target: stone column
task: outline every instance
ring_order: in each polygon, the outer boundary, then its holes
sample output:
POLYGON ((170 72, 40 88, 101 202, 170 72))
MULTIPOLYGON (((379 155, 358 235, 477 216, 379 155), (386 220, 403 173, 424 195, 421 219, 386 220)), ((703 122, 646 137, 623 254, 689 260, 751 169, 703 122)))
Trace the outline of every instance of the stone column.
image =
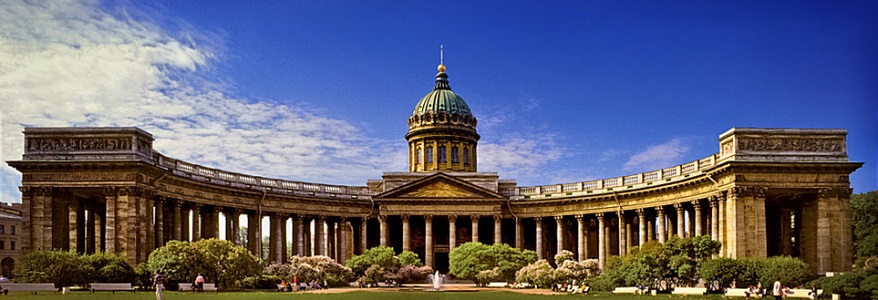
POLYGON ((556 222, 556 254, 560 254, 565 249, 564 234, 565 233, 563 216, 555 216, 554 218, 556 222))
POLYGON ((632 224, 632 220, 628 220, 626 216, 625 223, 625 240, 626 242, 625 253, 628 253, 632 247, 634 247, 635 242, 632 237, 633 235, 632 224))
POLYGON ((519 249, 523 248, 523 226, 520 218, 516 217, 515 220, 515 247, 519 249))
POLYGON ((596 215, 598 222, 598 256, 599 266, 603 271, 606 260, 606 241, 605 234, 606 236, 604 213, 598 213, 596 215))
POLYGON ((718 212, 717 216, 718 220, 718 239, 716 239, 722 243, 721 249, 720 256, 730 257, 728 254, 727 236, 727 232, 728 228, 726 224, 726 194, 719 194, 717 198, 718 202, 718 212))
POLYGON ((647 229, 646 214, 645 209, 641 208, 636 210, 638 218, 638 223, 639 227, 638 234, 638 244, 641 248, 647 241, 647 229))
POLYGON ((657 219, 658 225, 658 239, 660 243, 665 243, 667 240, 666 222, 666 218, 664 210, 664 209, 665 208, 660 206, 656 208, 658 221, 657 219))
POLYGON ((685 223, 684 214, 685 210, 682 203, 676 203, 675 202, 674 207, 677 213, 677 221, 676 230, 677 236, 681 238, 685 238, 685 223))
POLYGON ((68 242, 67 249, 78 253, 82 253, 78 247, 77 239, 78 235, 78 217, 81 213, 79 211, 81 207, 80 202, 74 197, 68 201, 68 221, 67 228, 68 242))
POLYGON ((236 207, 232 212, 233 226, 232 231, 232 235, 233 243, 240 246, 245 246, 241 244, 240 238, 241 232, 240 233, 241 226, 240 221, 240 217, 244 210, 236 207))
POLYGON ((387 223, 386 216, 382 215, 380 215, 379 217, 378 215, 380 227, 380 234, 379 232, 380 238, 380 245, 383 246, 389 246, 387 237, 388 233, 387 223))
POLYGON ((719 224, 718 220, 719 218, 718 201, 716 197, 712 196, 709 200, 709 204, 711 211, 710 227, 711 231, 710 235, 713 240, 718 240, 719 224))
POLYGON ((449 252, 453 250, 456 246, 457 238, 456 231, 456 222, 457 216, 455 215, 450 215, 448 216, 449 226, 449 252))
POLYGON ((308 252, 305 248, 305 230, 304 226, 305 220, 302 215, 296 215, 294 224, 296 227, 295 233, 296 243, 296 250, 298 256, 307 256, 308 252))
POLYGON ((368 222, 369 218, 367 217, 363 217, 360 229, 360 250, 359 254, 362 254, 367 250, 368 246, 368 222))
POLYGON ((263 258, 261 242, 262 238, 259 229, 261 221, 261 217, 257 211, 253 211, 248 214, 248 226, 247 231, 248 243, 247 248, 252 254, 258 258, 263 258))
POLYGON ((543 238, 542 217, 534 217, 535 222, 536 238, 536 251, 538 255, 538 259, 544 259, 545 255, 544 251, 543 238))
POLYGON ((313 233, 311 230, 312 224, 317 222, 313 218, 309 217, 305 217, 303 223, 304 221, 303 231, 304 249, 305 253, 304 256, 312 256, 317 254, 314 252, 312 240, 313 233))
POLYGON ((584 215, 575 215, 575 219, 577 220, 577 258, 580 262, 587 259, 586 249, 584 245, 586 238, 584 229, 585 225, 584 215))
MULTIPOLYGON (((53 200, 53 187, 38 187, 33 197, 32 222, 32 250, 53 250, 52 242, 53 200)), ((118 227, 113 220, 116 220, 115 214, 117 203, 123 192, 121 189, 117 192, 115 188, 106 188, 105 192, 108 220, 108 226, 118 227)), ((115 228, 107 232, 108 249, 108 253, 116 251, 114 247, 116 241, 115 228)))
POLYGON ((315 238, 314 237, 315 249, 315 255, 327 255, 326 251, 325 234, 324 228, 325 226, 325 216, 318 216, 315 220, 315 230, 314 234, 315 238))
POLYGON ((219 231, 219 217, 221 209, 219 206, 213 206, 211 214, 210 234, 211 234, 210 238, 215 238, 219 239, 220 236, 219 231))
POLYGON ((192 225, 192 242, 197 241, 201 239, 201 224, 202 218, 201 209, 202 205, 198 203, 194 203, 192 208, 193 212, 192 222, 191 227, 192 225))
MULTIPOLYGON (((183 204, 182 200, 176 199, 174 205, 173 209, 174 225, 174 239, 181 241, 188 240, 188 223, 183 221, 183 204), (186 231, 185 240, 183 234, 184 230, 186 231)), ((188 214, 187 216, 187 221, 188 221, 188 214)))
POLYGON ((434 261, 433 256, 434 258, 433 240, 434 238, 432 232, 432 217, 433 216, 429 215, 424 216, 425 220, 425 263, 427 267, 435 268, 434 261))
POLYGON ((655 218, 648 218, 647 221, 647 241, 652 241, 656 240, 655 231, 655 218))
POLYGON ((498 244, 502 243, 502 216, 498 215, 494 215, 494 244, 498 244))
POLYGON ((402 222, 402 239, 403 243, 402 247, 403 251, 411 251, 411 237, 410 224, 409 215, 403 215, 401 216, 402 222))
POLYGON ((341 217, 340 222, 338 227, 339 229, 339 241, 338 246, 337 261, 342 264, 344 264, 348 257, 348 243, 349 235, 348 233, 351 226, 349 221, 346 217, 341 217))
POLYGON ((156 248, 164 246, 165 242, 164 229, 164 205, 165 199, 160 198, 155 201, 155 210, 156 214, 155 219, 155 232, 156 248))
POLYGON ((702 224, 703 220, 700 201, 696 200, 692 202, 694 210, 694 214, 695 222, 694 220, 695 229, 694 236, 697 236, 704 235, 702 224))
POLYGON ((471 218, 471 222, 472 236, 471 241, 474 242, 479 242, 479 217, 481 216, 476 215, 472 215, 471 218))
POLYGON ((627 235, 626 228, 627 220, 623 211, 619 210, 617 214, 618 216, 618 226, 619 250, 619 255, 625 255, 627 252, 627 235))

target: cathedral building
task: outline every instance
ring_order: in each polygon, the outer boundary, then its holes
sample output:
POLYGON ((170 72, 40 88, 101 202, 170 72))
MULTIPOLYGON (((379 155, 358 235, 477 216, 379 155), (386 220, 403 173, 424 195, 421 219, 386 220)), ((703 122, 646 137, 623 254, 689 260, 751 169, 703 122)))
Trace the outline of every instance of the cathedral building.
POLYGON ((596 258, 602 267, 609 256, 623 255, 648 241, 706 235, 722 243, 721 257, 790 255, 804 259, 817 274, 850 270, 852 262, 850 189, 849 175, 863 164, 848 161, 845 129, 733 128, 718 135, 718 150, 692 162, 642 173, 604 179, 519 187, 514 180, 500 180, 498 173, 478 171, 478 120, 462 97, 452 91, 444 65, 440 65, 433 89, 417 103, 408 119, 408 172, 388 172, 362 186, 347 186, 264 177, 212 168, 166 156, 153 149, 154 136, 138 128, 25 128, 25 149, 22 159, 7 163, 22 173, 21 251, 60 249, 89 253, 103 251, 120 253, 133 264, 146 261, 150 252, 171 240, 191 241, 216 237, 236 242, 271 262, 285 262, 289 255, 327 255, 341 262, 378 245, 416 252, 427 266, 447 272, 449 251, 466 242, 501 243, 536 251, 539 257, 549 259, 562 250, 572 251, 579 260, 596 258), (262 253, 262 218, 269 219, 269 253, 262 253))

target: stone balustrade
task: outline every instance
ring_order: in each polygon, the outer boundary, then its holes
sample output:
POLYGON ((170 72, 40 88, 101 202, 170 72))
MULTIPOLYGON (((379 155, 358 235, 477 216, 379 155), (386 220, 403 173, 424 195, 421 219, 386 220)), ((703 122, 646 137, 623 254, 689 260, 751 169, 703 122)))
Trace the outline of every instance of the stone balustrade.
POLYGON ((658 182, 664 183, 673 182, 684 179, 696 174, 700 174, 705 170, 715 166, 717 161, 715 154, 708 157, 684 164, 668 168, 642 173, 618 177, 580 182, 535 186, 528 186, 516 187, 515 190, 507 193, 515 199, 524 199, 543 198, 562 197, 574 195, 578 193, 587 193, 591 194, 603 192, 612 192, 614 188, 620 187, 624 187, 632 189, 649 187, 658 182))
POLYGON ((217 184, 249 189, 262 190, 274 193, 287 194, 299 192, 304 192, 311 196, 331 198, 339 197, 364 200, 369 200, 373 193, 365 186, 352 186, 332 185, 267 178, 236 173, 206 167, 168 157, 158 153, 154 153, 154 161, 156 166, 173 172, 174 174, 196 180, 217 184))

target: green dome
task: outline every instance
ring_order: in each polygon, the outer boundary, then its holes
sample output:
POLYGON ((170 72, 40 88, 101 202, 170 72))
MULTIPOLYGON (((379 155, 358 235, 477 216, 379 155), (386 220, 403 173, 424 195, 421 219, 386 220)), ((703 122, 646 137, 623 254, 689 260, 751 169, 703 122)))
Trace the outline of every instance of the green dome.
POLYGON ((429 114, 435 116, 441 113, 450 115, 457 114, 461 117, 468 116, 472 116, 471 110, 466 103, 463 98, 452 92, 447 79, 448 75, 441 71, 436 77, 436 83, 432 92, 429 93, 419 101, 414 110, 412 116, 422 116, 429 114))

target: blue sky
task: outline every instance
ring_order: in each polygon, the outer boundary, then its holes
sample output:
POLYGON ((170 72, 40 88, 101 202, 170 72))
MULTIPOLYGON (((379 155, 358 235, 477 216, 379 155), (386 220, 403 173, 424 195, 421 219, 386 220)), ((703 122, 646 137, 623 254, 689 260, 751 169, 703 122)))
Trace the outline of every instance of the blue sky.
MULTIPOLYGON (((256 4, 245 1, 67 1, 27 2, 0 0, 0 99, 2 103, 2 160, 21 159, 22 126, 138 126, 156 135, 155 147, 165 155, 235 172, 313 182, 360 185, 386 171, 405 171, 405 123, 417 101, 432 89, 442 43, 452 89, 466 100, 480 122, 479 171, 498 171, 501 178, 517 179, 519 185, 554 184, 628 175, 686 163, 718 152, 718 134, 735 127, 846 128, 850 160, 867 163, 850 178, 856 193, 878 189, 878 3, 871 1, 820 2, 802 1, 555 1, 548 5, 543 1, 267 1, 256 4)), ((4 164, 2 176, 2 201, 19 201, 20 174, 4 164)))

